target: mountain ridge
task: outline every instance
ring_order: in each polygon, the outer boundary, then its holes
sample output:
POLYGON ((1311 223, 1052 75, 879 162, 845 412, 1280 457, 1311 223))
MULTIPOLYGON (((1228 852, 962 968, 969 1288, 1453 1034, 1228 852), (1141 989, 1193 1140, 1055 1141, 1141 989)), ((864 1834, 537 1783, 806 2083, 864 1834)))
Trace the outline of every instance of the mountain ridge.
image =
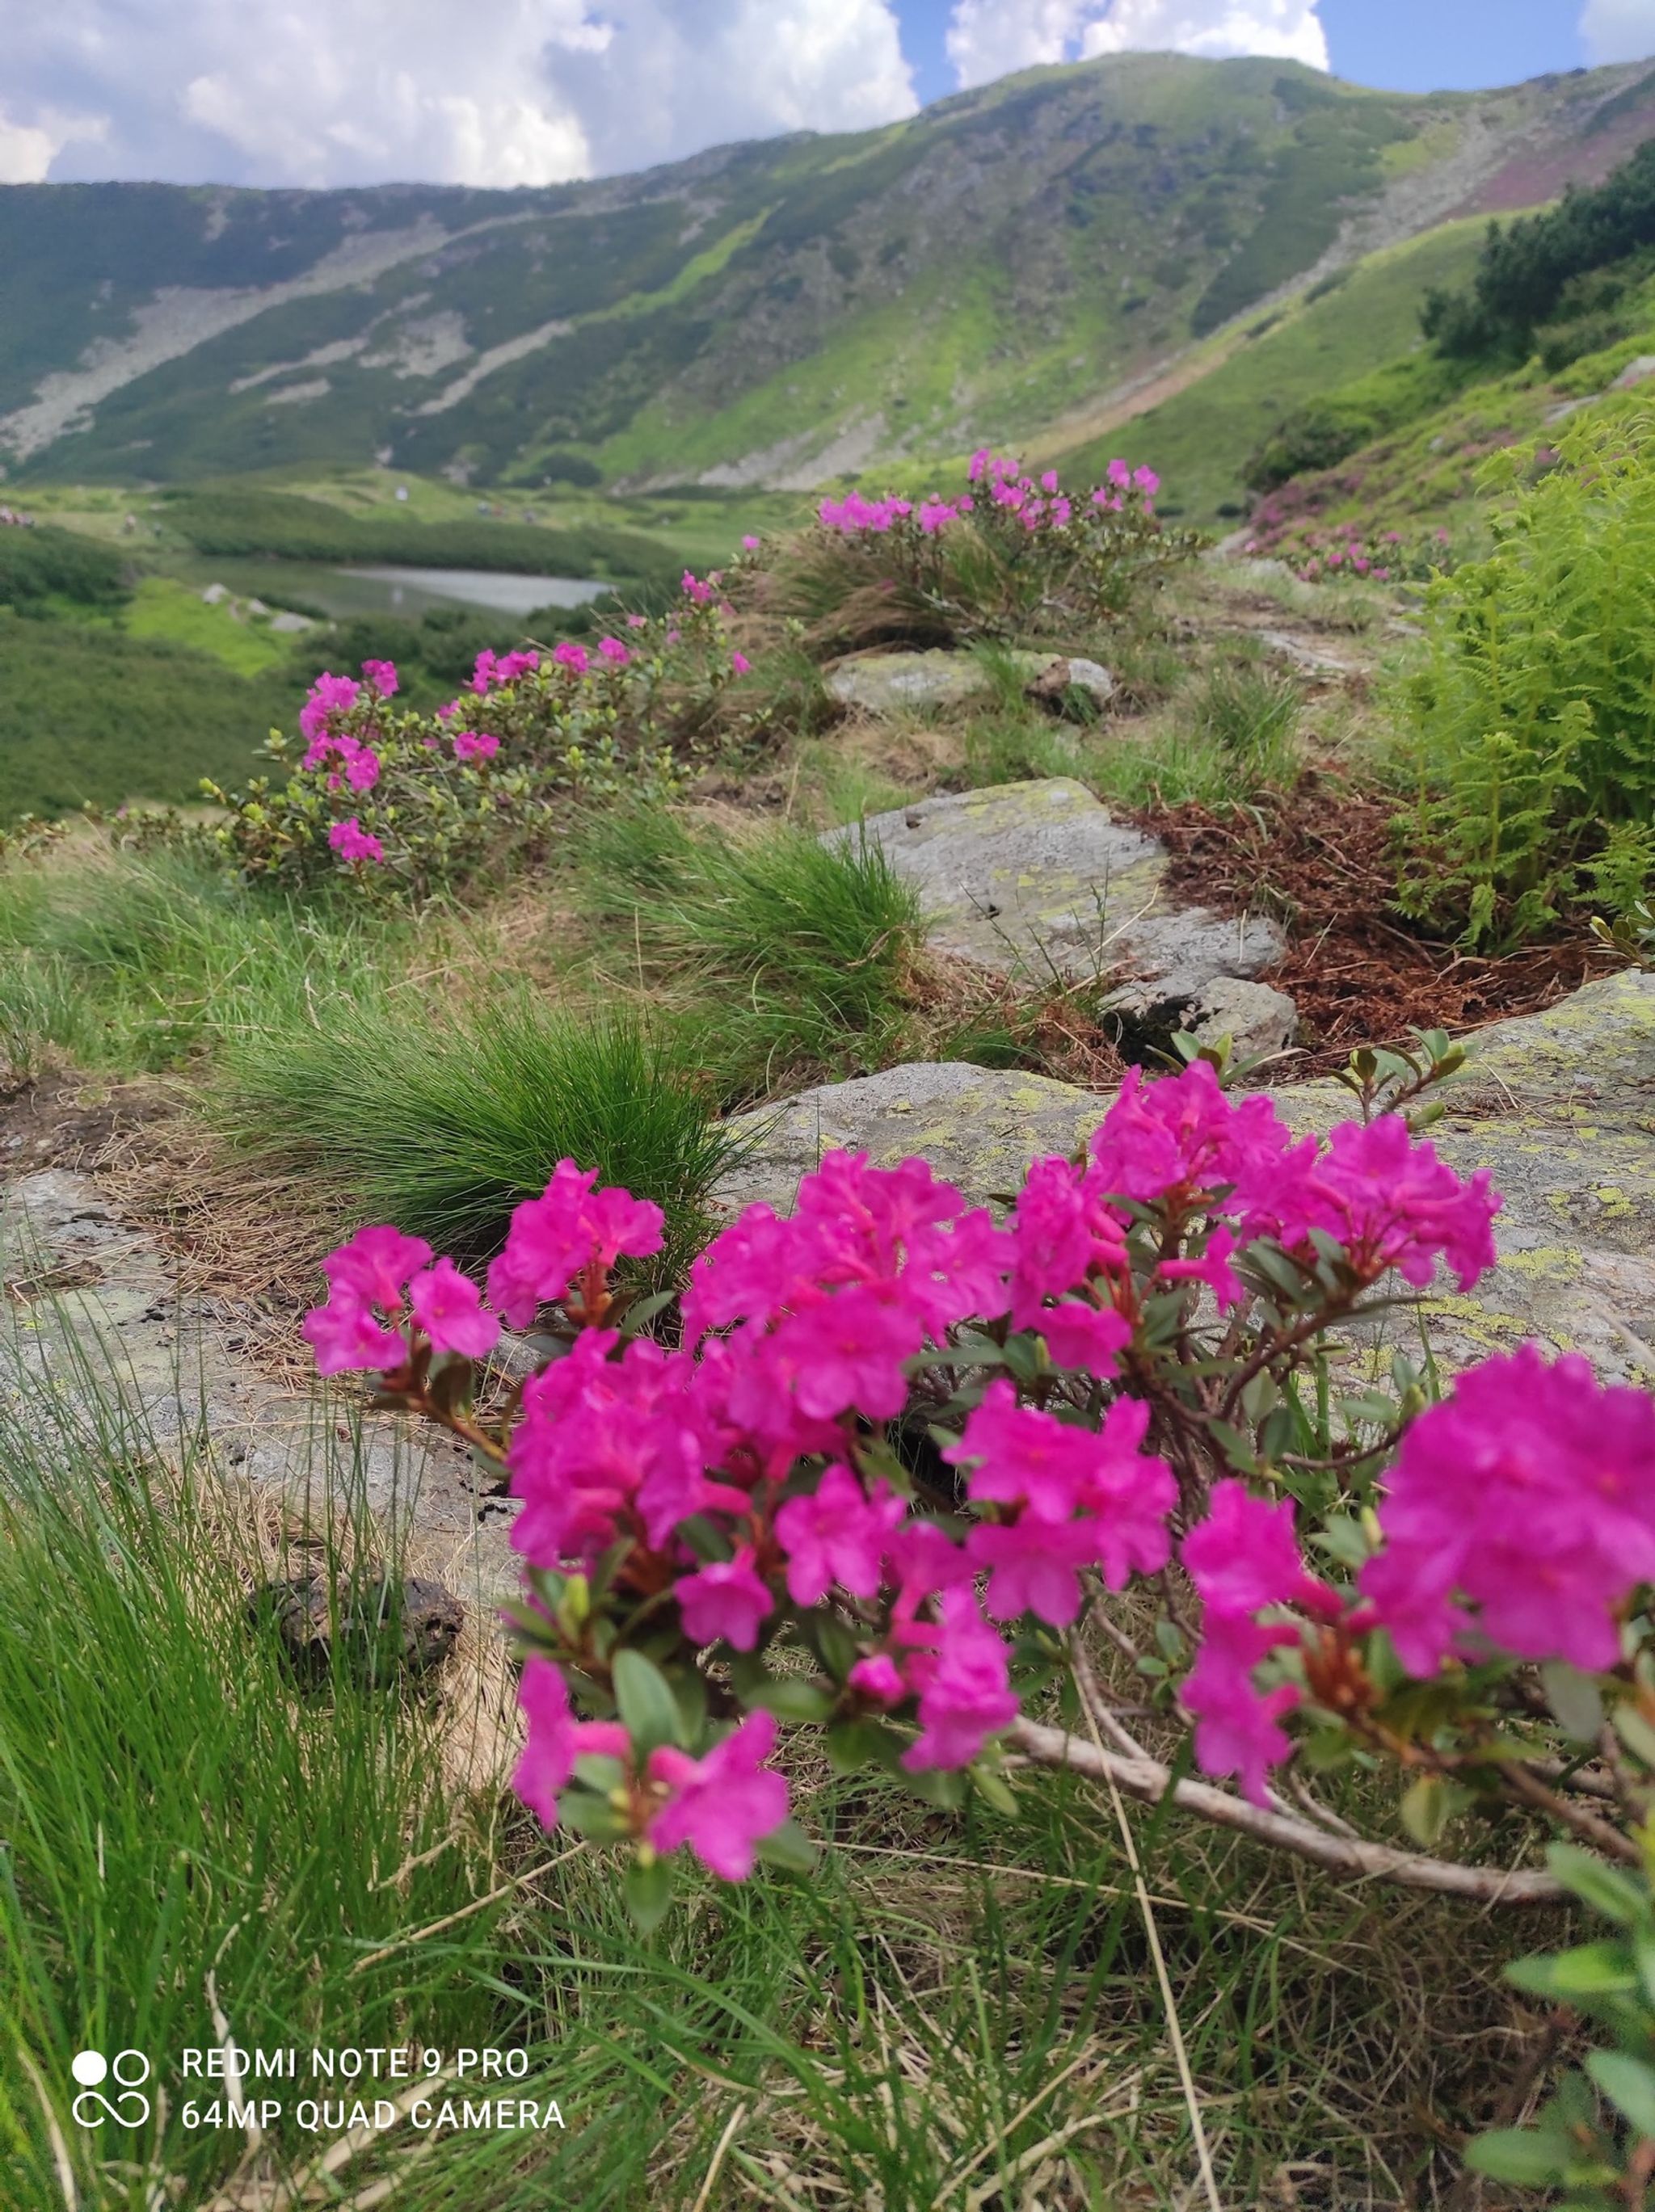
POLYGON ((682 483, 796 489, 878 465, 897 470, 995 435, 1051 442, 1213 344, 1346 269, 1452 219, 1597 179, 1655 125, 1655 72, 1637 63, 1482 93, 1378 94, 1285 62, 1135 55, 1031 71, 951 98, 883 131, 742 143, 636 174, 510 192, 406 184, 328 193, 140 185, 0 187, 0 261, 11 310, 0 333, 0 451, 12 476, 184 481, 258 470, 380 462, 484 486, 599 480, 621 492, 682 483))

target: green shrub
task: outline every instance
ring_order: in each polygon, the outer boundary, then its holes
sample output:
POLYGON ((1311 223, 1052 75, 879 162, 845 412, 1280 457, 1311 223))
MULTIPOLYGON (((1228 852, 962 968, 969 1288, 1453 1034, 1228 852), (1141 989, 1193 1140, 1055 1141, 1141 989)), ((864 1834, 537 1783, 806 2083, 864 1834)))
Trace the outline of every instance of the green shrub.
POLYGON ((251 1024, 229 1042, 210 1109, 219 1125, 251 1156, 319 1177, 366 1217, 426 1237, 440 1249, 480 1259, 497 1249, 514 1206, 540 1192, 565 1155, 664 1208, 668 1246, 654 1273, 670 1280, 706 1237, 709 1192, 738 1147, 715 1124, 692 1048, 662 1025, 648 1029, 624 1011, 592 1019, 546 1007, 526 991, 503 992, 462 1011, 425 1011, 410 992, 346 988, 294 1016, 251 1024))
POLYGON ((1555 918, 1563 902, 1584 894, 1621 913, 1640 889, 1655 817, 1655 617, 1646 584, 1655 568, 1655 426, 1646 415, 1584 416, 1562 435, 1561 465, 1531 483, 1532 453, 1501 453, 1487 464, 1484 489, 1509 498, 1493 556, 1438 580, 1427 592, 1427 661, 1401 689, 1417 786, 1402 885, 1402 906, 1415 915, 1458 921, 1470 941, 1517 939, 1555 918))
POLYGON ((122 556, 116 549, 84 536, 48 526, 0 526, 0 601, 24 610, 56 596, 103 612, 118 606, 129 596, 122 556))

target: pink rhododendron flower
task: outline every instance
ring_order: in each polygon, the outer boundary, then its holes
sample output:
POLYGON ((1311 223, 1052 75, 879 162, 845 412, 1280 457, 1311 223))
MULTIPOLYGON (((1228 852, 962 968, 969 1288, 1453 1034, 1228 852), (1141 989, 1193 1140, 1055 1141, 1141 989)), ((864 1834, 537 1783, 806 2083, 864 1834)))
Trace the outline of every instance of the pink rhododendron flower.
POLYGON ((373 787, 379 779, 381 764, 378 757, 371 749, 359 745, 346 757, 344 773, 346 782, 357 793, 365 793, 373 787))
POLYGON ((880 1490, 870 1498, 861 1480, 843 1464, 828 1467, 813 1492, 788 1500, 776 1515, 776 1538, 788 1555, 786 1577, 789 1595, 800 1605, 818 1604, 836 1583, 855 1596, 872 1596, 880 1586, 882 1559, 890 1534, 904 1517, 903 1500, 880 1490))
POLYGON ((1058 1523, 1026 1515, 1010 1524, 981 1523, 968 1534, 964 1549, 973 1565, 990 1570, 984 1601, 987 1611, 998 1620, 1009 1621, 1030 1611, 1055 1626, 1067 1626, 1077 1618, 1082 1601, 1079 1570, 1091 1563, 1096 1549, 1089 1526, 1083 1519, 1058 1523))
POLYGON ((940 1599, 940 1626, 934 1650, 915 1652, 906 1671, 919 1686, 920 1736, 903 1755, 902 1765, 910 1771, 970 1765, 989 1740, 1015 1719, 1019 1703, 1009 1687, 1009 1654, 1002 1639, 983 1620, 968 1590, 952 1589, 940 1599))
POLYGON ((1462 1291, 1469 1290, 1496 1261, 1492 1224, 1503 1201, 1492 1189, 1488 1170, 1477 1170, 1467 1183, 1441 1161, 1429 1142, 1415 1139, 1399 1115, 1384 1115, 1369 1124, 1341 1123, 1284 1210, 1283 1242, 1317 1226, 1340 1240, 1361 1271, 1376 1275, 1393 1267, 1409 1283, 1422 1288, 1431 1281, 1437 1259, 1446 1261, 1462 1291))
POLYGON ((1056 1365, 1105 1378, 1116 1371, 1115 1354, 1131 1341, 1132 1328, 1124 1317, 1111 1309, 1099 1309, 1080 1302, 1068 1301, 1042 1310, 1035 1324, 1046 1341, 1050 1354, 1056 1365))
POLYGON ((378 837, 362 830, 358 817, 353 816, 332 826, 327 836, 331 848, 344 860, 350 863, 366 862, 382 865, 385 859, 384 847, 378 837))
POLYGON ((625 617, 626 626, 634 629, 640 629, 648 627, 648 617, 639 613, 630 613, 625 617))
POLYGON ((480 1288, 445 1256, 413 1278, 409 1288, 409 1304, 414 1319, 439 1353, 459 1353, 471 1359, 484 1357, 499 1340, 500 1324, 496 1316, 484 1309, 480 1288))
POLYGON ((709 603, 714 595, 711 584, 697 580, 692 571, 685 569, 681 580, 683 592, 697 605, 709 603))
POLYGON ((704 1646, 722 1639, 738 1651, 751 1651, 757 1644, 763 1622, 774 1609, 773 1594, 756 1571, 751 1547, 744 1547, 731 1561, 709 1563, 676 1584, 676 1594, 685 1631, 693 1643, 704 1646))
POLYGON ((1139 467, 1133 471, 1132 484, 1149 499, 1159 491, 1161 481, 1155 471, 1147 465, 1139 467))
POLYGON ((658 1550, 666 1547, 680 1522, 720 1498, 703 1474, 708 1455, 697 1425, 689 1362, 647 1339, 634 1340, 613 1359, 618 1339, 612 1330, 581 1331, 570 1352, 527 1381, 507 1455, 512 1492, 524 1502, 510 1540, 531 1565, 553 1567, 568 1559, 596 1558, 626 1528, 658 1550))
POLYGON ((361 685, 354 679, 324 672, 316 678, 298 716, 301 732, 308 741, 322 732, 332 715, 350 709, 360 694, 361 685))
POLYGON ((668 1802, 649 1823, 646 1838, 660 1851, 668 1854, 687 1844, 712 1873, 730 1882, 745 1880, 752 1871, 758 1841, 781 1826, 788 1815, 788 1787, 783 1778, 764 1765, 775 1747, 776 1721, 768 1711, 750 1714, 737 1729, 698 1761, 672 1745, 653 1750, 648 1763, 648 1778, 670 1788, 668 1802))
POLYGON ((301 1331, 314 1352, 318 1372, 325 1376, 351 1370, 389 1371, 405 1364, 408 1349, 401 1335, 381 1326, 364 1306, 354 1301, 332 1298, 308 1312, 301 1331))
POLYGON ((388 1226, 365 1227, 323 1261, 323 1272, 331 1287, 328 1301, 307 1315, 302 1331, 316 1352, 319 1371, 327 1375, 356 1369, 384 1371, 405 1364, 408 1348, 395 1328, 386 1328, 376 1316, 383 1316, 393 1324, 402 1320, 409 1277, 433 1258, 430 1245, 388 1226))
POLYGON ((862 1695, 888 1707, 901 1703, 909 1692, 897 1666, 889 1654, 879 1653, 860 1658, 850 1669, 847 1678, 849 1686, 862 1695))
POLYGON ((464 731, 453 733, 453 743, 455 759, 464 762, 490 759, 499 752, 500 740, 496 733, 464 731))
POLYGON ((1459 1377, 1449 1399, 1421 1414, 1405 1432, 1379 1516, 1385 1548, 1362 1570, 1360 1587, 1412 1674, 1430 1676, 1454 1651, 1476 1652, 1476 1632, 1502 1650, 1533 1662, 1560 1658, 1590 1672, 1614 1666, 1620 1656, 1619 1616, 1635 1586, 1655 1577, 1655 1402, 1641 1389, 1599 1383, 1585 1359, 1572 1355, 1549 1364, 1532 1344, 1510 1356, 1490 1358, 1459 1377))
POLYGON ((386 699, 395 696, 399 689, 399 677, 394 663, 386 659, 366 659, 362 665, 363 676, 371 682, 380 696, 386 699))
POLYGON ((744 549, 750 551, 759 550, 763 542, 759 536, 750 534, 744 534, 741 543, 744 549))
POLYGON ((606 636, 599 640, 598 650, 603 659, 618 666, 624 666, 630 663, 631 656, 628 647, 617 637, 606 636))
POLYGON ((552 661, 578 677, 585 674, 590 665, 590 658, 585 648, 574 641, 565 641, 554 648, 551 656, 552 661))
POLYGON ((512 1776, 512 1790, 550 1832, 558 1826, 557 1798, 573 1777, 576 1759, 585 1756, 605 1756, 629 1760, 632 1750, 627 1731, 619 1722, 579 1722, 572 1712, 566 1679, 557 1665, 538 1653, 525 1663, 519 1687, 519 1700, 528 1723, 527 1740, 512 1776))
POLYGON ((581 1170, 570 1158, 559 1161, 542 1197, 520 1203, 514 1212, 502 1251, 490 1267, 489 1298, 513 1328, 528 1328, 541 1305, 563 1299, 578 1279, 593 1268, 606 1272, 623 1256, 649 1256, 662 1249, 664 1218, 660 1208, 613 1186, 596 1190, 597 1170, 581 1170))
POLYGON ((751 672, 752 664, 748 657, 737 649, 731 653, 731 665, 733 673, 738 677, 744 677, 751 672))
POLYGON ((1298 1688, 1289 1682, 1263 1692, 1255 1682, 1254 1669, 1274 1650, 1300 1638, 1297 1624, 1263 1625, 1256 1615, 1273 1607, 1297 1607, 1323 1620, 1336 1618, 1342 1608, 1335 1593, 1305 1570, 1294 1531, 1293 1502, 1286 1498, 1273 1505, 1252 1496, 1239 1480, 1226 1480, 1213 1486, 1207 1518, 1190 1532, 1182 1547, 1183 1561, 1203 1602, 1202 1650, 1182 1691, 1183 1704, 1196 1718, 1196 1747, 1198 1761, 1208 1774, 1234 1774, 1252 1802, 1265 1803, 1267 1769, 1285 1759, 1291 1746, 1278 1721, 1299 1701, 1298 1688))

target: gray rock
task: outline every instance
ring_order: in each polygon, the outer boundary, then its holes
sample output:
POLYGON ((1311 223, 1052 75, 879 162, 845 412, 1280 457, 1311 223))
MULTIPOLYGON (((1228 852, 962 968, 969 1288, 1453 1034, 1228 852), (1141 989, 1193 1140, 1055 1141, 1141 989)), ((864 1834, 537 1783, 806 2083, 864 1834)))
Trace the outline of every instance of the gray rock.
POLYGON ((273 634, 296 635, 307 631, 316 625, 313 619, 291 611, 279 611, 271 617, 268 627, 273 634))
POLYGON ((1097 1127, 1109 1098, 1029 1073, 983 1069, 962 1063, 917 1063, 805 1091, 781 1106, 742 1115, 732 1127, 752 1146, 718 1186, 720 1204, 733 1212, 756 1200, 790 1212, 800 1181, 833 1149, 867 1150, 876 1165, 888 1165, 916 1153, 977 1203, 1015 1191, 1031 1159, 1044 1153, 1071 1153, 1097 1127))
MULTIPOLYGON (((824 679, 828 694, 840 703, 874 714, 893 714, 970 705, 994 696, 994 680, 983 663, 970 653, 936 649, 884 653, 867 653, 847 657, 829 671, 824 679)), ((1087 692, 1100 709, 1113 697, 1117 684, 1109 671, 1092 659, 1015 649, 1005 656, 1030 689, 1073 684, 1087 692)))
POLYGON ((158 1449, 186 1459, 205 1448, 228 1472, 277 1486, 295 1518, 319 1523, 337 1506, 358 1504, 410 1544, 410 1562, 487 1607, 516 1588, 518 1573, 507 1541, 513 1503, 480 1493, 465 1450, 396 1416, 361 1414, 362 1400, 347 1389, 287 1392, 263 1376, 204 1305, 181 1291, 173 1266, 149 1237, 124 1219, 89 1177, 53 1169, 12 1183, 0 1200, 0 1387, 14 1415, 46 1441, 81 1428, 137 1459, 158 1449))
MULTIPOLYGON (((1477 1035, 1472 1070, 1442 1095, 1451 1111, 1428 1134, 1439 1153, 1462 1175, 1486 1168, 1506 1200, 1495 1230, 1500 1263, 1471 1295, 1434 1295, 1424 1311, 1427 1338, 1440 1361, 1452 1368, 1531 1337, 1552 1352, 1582 1352, 1603 1375, 1655 1386, 1655 975, 1629 971, 1593 981, 1542 1013, 1492 1025, 1477 1035)), ((1350 1102, 1336 1085, 1313 1083, 1276 1094, 1295 1127, 1323 1127, 1343 1117, 1350 1102)), ((1419 1324, 1407 1315, 1392 1317, 1391 1334, 1417 1352, 1419 1324)))
POLYGON ((1238 1059, 1280 1054, 1291 1046, 1298 1028, 1299 1012, 1293 998, 1260 982, 1232 976, 1220 976, 1205 986, 1185 1011, 1183 1027, 1204 1044, 1216 1044, 1227 1036, 1238 1059))
MULTIPOLYGON (((1469 1296, 1445 1290, 1384 1318, 1382 1339, 1418 1357, 1422 1339, 1448 1370, 1531 1338, 1552 1353, 1579 1351, 1606 1376, 1655 1386, 1655 975, 1628 972, 1589 984, 1544 1013, 1494 1025, 1479 1034, 1473 1072, 1442 1094, 1452 1110, 1429 1134, 1439 1154, 1463 1176, 1486 1167, 1506 1200, 1497 1229, 1500 1264, 1469 1296)), ((928 1065, 816 1090, 738 1125, 758 1141, 721 1194, 733 1209, 757 1197, 788 1212, 800 1178, 831 1148, 867 1149, 878 1165, 917 1152, 977 1200, 1014 1190, 1025 1161, 1040 1153, 1073 1151, 1100 1121, 1109 1098, 1037 1077, 953 1065, 928 1065)), ((1316 1081, 1273 1092, 1288 1122, 1301 1131, 1326 1129, 1353 1111, 1350 1097, 1335 1084, 1316 1081)))
POLYGON ((1645 355, 1635 358, 1614 379, 1609 387, 1610 391, 1622 392, 1635 388, 1655 377, 1655 355, 1645 355))
POLYGON ((1165 851, 1154 839, 1116 819, 1082 785, 1068 778, 1053 778, 930 799, 827 835, 832 841, 866 836, 920 891, 934 945, 1001 972, 1082 981, 1118 972, 1159 985, 1158 997, 1183 1003, 1218 975, 1253 975, 1281 956, 1286 943, 1275 924, 1259 918, 1226 921, 1201 908, 1178 908, 1163 902, 1165 851))

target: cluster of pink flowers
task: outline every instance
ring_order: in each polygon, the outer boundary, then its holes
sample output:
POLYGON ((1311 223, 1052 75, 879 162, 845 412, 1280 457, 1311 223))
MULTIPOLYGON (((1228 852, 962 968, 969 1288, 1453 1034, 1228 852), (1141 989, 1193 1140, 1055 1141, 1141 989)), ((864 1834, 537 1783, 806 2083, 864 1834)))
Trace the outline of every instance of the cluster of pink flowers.
POLYGON ((1195 1718, 1197 1760, 1208 1773, 1238 1777, 1244 1793, 1256 1802, 1267 1802, 1266 1774, 1287 1758, 1292 1747, 1280 1719, 1300 1702, 1299 1686, 1291 1680, 1261 1688, 1256 1671, 1278 1649, 1299 1645, 1302 1631, 1295 1612, 1323 1620, 1336 1619, 1343 1608, 1336 1593, 1305 1570, 1295 1535, 1292 1500, 1267 1504, 1238 1480, 1228 1480, 1214 1486, 1208 1517, 1183 1540, 1182 1559, 1204 1605, 1200 1655, 1182 1690, 1183 1703, 1195 1718))
POLYGON ((350 864, 368 863, 377 866, 384 863, 386 856, 382 840, 362 829, 357 817, 352 816, 332 824, 327 833, 329 847, 340 859, 350 864))
POLYGON ((1363 1571, 1360 1587, 1411 1673, 1429 1676, 1452 1654, 1473 1659, 1490 1647, 1531 1661, 1563 1660, 1587 1671, 1612 1668, 1620 1657, 1619 1615, 1637 1585, 1655 1579, 1655 1401, 1639 1389, 1600 1387, 1585 1359, 1568 1356, 1549 1365, 1531 1345, 1490 1359, 1460 1377, 1451 1397, 1421 1414, 1404 1434, 1380 1516, 1385 1547, 1363 1571))
POLYGON ((539 666, 539 654, 532 650, 513 651, 502 656, 485 647, 477 657, 472 675, 465 686, 479 697, 486 697, 493 689, 514 684, 523 676, 535 672, 539 666))
POLYGON ((527 1741, 514 1776, 515 1792, 549 1830, 558 1825, 558 1799, 574 1776, 577 1759, 598 1758, 618 1762, 638 1839, 665 1856, 688 1846, 713 1873, 729 1881, 745 1881, 752 1872, 758 1844, 787 1820, 789 1798, 788 1782, 764 1764, 775 1747, 776 1722, 768 1711, 751 1714, 698 1759, 672 1745, 658 1745, 640 1760, 625 1727, 618 1722, 579 1721, 574 1716, 563 1674, 548 1660, 535 1655, 525 1667, 519 1696, 528 1725, 527 1741))
MULTIPOLYGON (((1422 1284, 1442 1262, 1467 1286, 1492 1262, 1495 1198, 1483 1173, 1463 1182, 1394 1117, 1296 1141, 1267 1097, 1229 1098, 1202 1062, 1173 1079, 1130 1075, 1082 1156, 1037 1159, 1003 1225, 914 1158, 886 1170, 834 1152, 801 1184, 791 1217, 756 1204, 711 1242, 692 1267, 675 1346, 619 1330, 612 1271, 662 1249, 661 1211, 563 1160, 541 1196, 519 1207, 483 1289, 419 1240, 368 1229, 328 1261, 329 1300, 306 1323, 323 1372, 375 1370, 417 1396, 433 1357, 484 1358, 499 1334, 558 1312, 569 1347, 526 1381, 501 1449, 520 1509, 512 1542, 541 1579, 604 1571, 623 1638, 628 1605, 675 1620, 687 1663, 710 1647, 755 1659, 798 1616, 829 1606, 839 1627, 831 1696, 837 1717, 907 1728, 900 1763, 912 1772, 970 1766, 1018 1714, 1005 1623, 1074 1624, 1090 1576, 1113 1589, 1168 1567, 1179 1484, 1148 1437, 1153 1402, 1141 1387, 1170 1295, 1233 1311, 1248 1300, 1249 1249, 1263 1238, 1313 1274, 1338 1248, 1348 1289, 1342 1310, 1390 1270, 1422 1284), (866 1443, 908 1406, 917 1367, 965 1329, 983 1346, 1023 1337, 1031 1352, 987 1382, 944 1457, 962 1479, 958 1512, 926 1508, 866 1443), (1035 1404, 1013 1376, 1046 1376, 1035 1404)), ((1203 1644, 1183 1691, 1202 1764, 1257 1796, 1290 1745, 1281 1723, 1302 1694, 1280 1658, 1311 1626, 1390 1626, 1404 1658, 1429 1670, 1476 1631, 1522 1654, 1549 1650, 1601 1664, 1614 1604, 1655 1565, 1655 1407, 1537 1360, 1418 1420, 1399 1462, 1382 1551, 1349 1600, 1304 1569, 1291 1507, 1221 1480, 1181 1553, 1204 1610, 1203 1644), (1584 1607, 1596 1626, 1560 1625, 1584 1607)), ((638 1756, 619 1721, 577 1722, 563 1673, 542 1656, 524 1679, 531 1728, 517 1788, 549 1823, 580 1759, 612 1759, 628 1834, 660 1853, 687 1845, 725 1878, 739 1879, 787 1809, 786 1785, 767 1768, 774 1723, 757 1711, 699 1758, 665 1744, 638 1756)), ((610 1648, 559 1645, 548 1617, 546 1645, 589 1679, 610 1648)))
POLYGON ((818 520, 824 527, 849 536, 865 532, 885 534, 898 522, 914 514, 913 501, 894 495, 872 501, 854 489, 840 500, 824 498, 818 509, 818 520))
POLYGON ((496 733, 462 731, 453 733, 452 742, 455 758, 462 763, 489 760, 499 752, 500 740, 496 733))

